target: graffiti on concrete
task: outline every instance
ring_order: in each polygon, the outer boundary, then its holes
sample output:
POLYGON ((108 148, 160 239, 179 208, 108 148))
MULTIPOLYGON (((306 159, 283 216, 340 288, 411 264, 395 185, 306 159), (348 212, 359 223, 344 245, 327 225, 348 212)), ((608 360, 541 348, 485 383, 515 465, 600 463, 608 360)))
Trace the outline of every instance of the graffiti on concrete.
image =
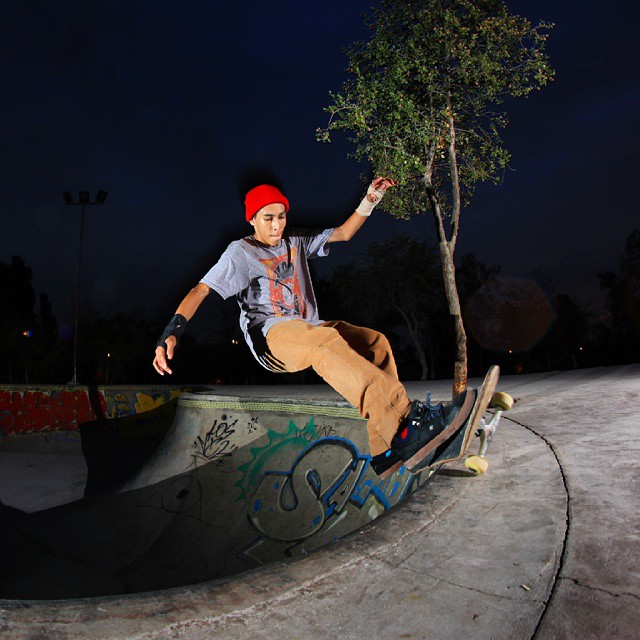
POLYGON ((240 490, 238 501, 246 499, 252 492, 259 482, 266 468, 273 463, 274 458, 281 459, 283 455, 293 460, 309 443, 318 439, 318 435, 315 426, 315 418, 312 417, 303 429, 298 428, 293 420, 289 421, 287 429, 284 433, 269 429, 266 435, 267 441, 260 446, 250 447, 251 459, 236 469, 243 474, 235 485, 240 490))
POLYGON ((313 417, 304 429, 298 429, 292 421, 285 435, 269 431, 269 444, 252 449, 253 460, 238 468, 244 474, 237 486, 244 488, 247 519, 258 535, 253 542, 241 552, 241 557, 261 563, 271 561, 276 557, 299 555, 337 539, 376 518, 403 499, 419 485, 421 476, 411 476, 404 467, 383 481, 370 468, 370 456, 360 452, 355 444, 347 438, 331 436, 316 438, 317 432, 313 417))
POLYGON ((236 427, 238 420, 231 422, 226 415, 222 415, 220 422, 216 419, 211 427, 204 437, 198 436, 192 445, 196 452, 192 456, 195 466, 200 462, 204 463, 215 462, 220 463, 223 459, 229 456, 238 448, 237 444, 232 442, 232 436, 236 431, 236 427))
MULTIPOLYGON (((78 424, 97 419, 87 390, 62 390, 58 389, 18 391, 0 389, 0 432, 6 434, 47 430, 69 430, 76 429, 78 424)), ((103 393, 97 393, 97 400, 101 410, 105 410, 105 401, 103 393)))
POLYGON ((161 502, 161 508, 168 513, 188 513, 189 508, 199 504, 200 500, 200 487, 197 481, 192 477, 187 475, 172 479, 162 493, 161 502))
POLYGON ((145 391, 136 392, 136 401, 134 405, 135 412, 138 414, 153 410, 170 401, 180 396, 182 392, 181 389, 165 389, 159 392, 143 392, 145 391))
POLYGON ((84 423, 105 417, 110 419, 139 414, 156 408, 180 395, 181 390, 176 388, 150 388, 142 390, 131 388, 83 388, 54 387, 46 388, 24 387, 19 389, 15 388, 0 389, 0 435, 9 435, 15 433, 60 430, 74 430, 84 423))
POLYGON ((247 424, 247 434, 251 434, 258 430, 259 426, 258 427, 259 418, 257 417, 251 417, 247 424))
POLYGON ((356 447, 350 441, 339 438, 324 438, 306 447, 288 471, 267 471, 251 497, 249 520, 256 530, 274 540, 292 542, 315 535, 332 516, 339 517, 362 475, 369 458, 360 455, 356 447))
POLYGON ((181 391, 180 389, 161 388, 141 391, 133 389, 112 389, 106 388, 104 393, 106 398, 107 406, 107 417, 114 418, 139 414, 153 410, 174 399, 180 395, 181 391))

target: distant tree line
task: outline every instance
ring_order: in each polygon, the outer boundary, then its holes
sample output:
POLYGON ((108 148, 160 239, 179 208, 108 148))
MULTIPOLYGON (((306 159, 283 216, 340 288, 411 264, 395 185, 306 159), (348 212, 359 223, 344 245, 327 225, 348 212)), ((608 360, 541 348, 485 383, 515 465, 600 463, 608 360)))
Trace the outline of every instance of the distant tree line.
MULTIPOLYGON (((505 373, 526 373, 636 362, 640 360, 640 229, 628 237, 618 273, 597 274, 606 297, 605 309, 592 309, 567 294, 556 292, 549 277, 539 273, 522 280, 502 278, 500 265, 486 265, 471 254, 462 255, 456 267, 456 277, 464 322, 469 328, 469 375, 482 376, 492 363, 500 364, 505 373)), ((359 260, 337 268, 329 279, 319 282, 317 293, 324 318, 343 318, 384 331, 392 343, 402 379, 448 378, 455 355, 455 336, 450 322, 447 302, 439 276, 438 246, 411 237, 395 236, 369 246, 359 260)))
POLYGON ((42 382, 49 377, 55 377, 55 371, 64 350, 60 350, 57 322, 53 315, 51 305, 46 294, 41 294, 38 299, 38 306, 36 310, 36 295, 32 285, 32 271, 26 265, 23 259, 14 255, 8 265, 0 261, 0 382, 19 383, 37 380, 42 382))
MULTIPOLYGON (((627 239, 618 271, 597 274, 606 302, 604 309, 591 309, 566 294, 556 293, 550 279, 539 274, 523 282, 502 278, 500 265, 486 265, 471 254, 462 255, 455 269, 464 321, 469 328, 469 375, 480 377, 493 362, 501 365, 505 373, 524 373, 636 362, 640 360, 640 230, 634 230, 627 239)), ((410 237, 396 236, 370 245, 358 260, 336 268, 329 278, 315 278, 317 295, 323 319, 342 319, 383 331, 392 342, 402 380, 449 378, 455 354, 455 338, 440 274, 440 259, 437 246, 410 237)), ((198 318, 192 321, 177 353, 173 377, 160 378, 151 367, 152 353, 164 325, 122 313, 104 319, 87 313, 79 324, 79 382, 85 384, 275 384, 319 382, 311 371, 297 374, 270 374, 254 361, 239 330, 237 305, 233 299, 223 303, 206 301, 198 318)), ((71 377, 73 366, 73 336, 70 327, 59 327, 46 293, 36 296, 32 283, 32 272, 21 257, 13 256, 9 264, 0 262, 0 383, 65 384, 71 377)))
MULTIPOLYGON (((81 309, 78 340, 78 379, 81 384, 203 384, 262 382, 259 371, 253 373, 253 359, 239 333, 235 301, 228 301, 222 313, 217 313, 218 334, 211 336, 196 324, 182 339, 173 376, 162 378, 155 373, 151 364, 156 343, 164 325, 120 312, 108 318, 98 317, 89 310, 81 309)), ((58 326, 46 293, 36 297, 32 282, 32 271, 20 256, 12 256, 10 264, 0 263, 0 384, 65 384, 71 379, 73 370, 73 334, 71 326, 58 326)))
POLYGON ((602 322, 597 324, 598 339, 602 344, 606 344, 617 361, 638 361, 640 357, 640 229, 636 229, 626 238, 624 254, 621 259, 618 272, 607 272, 598 274, 601 288, 605 292, 607 301, 608 322, 602 322))

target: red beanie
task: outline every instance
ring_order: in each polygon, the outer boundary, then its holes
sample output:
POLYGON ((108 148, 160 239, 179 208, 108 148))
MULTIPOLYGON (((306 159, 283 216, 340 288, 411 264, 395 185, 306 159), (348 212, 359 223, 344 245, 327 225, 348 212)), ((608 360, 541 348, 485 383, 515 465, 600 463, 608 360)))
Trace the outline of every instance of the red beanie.
POLYGON ((245 211, 247 223, 249 222, 261 208, 270 204, 279 203, 285 205, 285 211, 289 211, 289 200, 283 195, 279 189, 273 186, 264 184, 256 187, 247 192, 245 199, 245 211))

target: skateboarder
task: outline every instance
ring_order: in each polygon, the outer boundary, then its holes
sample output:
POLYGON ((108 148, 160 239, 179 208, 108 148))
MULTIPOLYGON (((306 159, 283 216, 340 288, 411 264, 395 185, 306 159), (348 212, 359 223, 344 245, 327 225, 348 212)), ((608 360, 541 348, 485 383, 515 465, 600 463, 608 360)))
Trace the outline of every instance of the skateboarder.
POLYGON ((388 340, 380 332, 339 321, 323 322, 319 317, 307 260, 328 255, 330 243, 348 241, 357 233, 387 190, 398 184, 391 179, 379 177, 374 179, 356 210, 338 227, 317 231, 287 228, 289 201, 277 187, 264 184, 251 189, 245 196, 245 216, 254 233, 230 244, 218 261, 181 302, 157 344, 153 366, 160 375, 172 374, 169 363, 187 324, 205 298, 213 291, 224 299, 236 295, 240 308, 240 324, 249 347, 260 364, 273 372, 295 372, 311 367, 331 386, 359 410, 360 415, 367 420, 372 467, 379 476, 386 477, 405 464, 409 470, 458 429, 466 420, 474 403, 475 391, 467 390, 448 405, 426 406, 418 401, 411 402, 399 380, 393 355, 388 340))

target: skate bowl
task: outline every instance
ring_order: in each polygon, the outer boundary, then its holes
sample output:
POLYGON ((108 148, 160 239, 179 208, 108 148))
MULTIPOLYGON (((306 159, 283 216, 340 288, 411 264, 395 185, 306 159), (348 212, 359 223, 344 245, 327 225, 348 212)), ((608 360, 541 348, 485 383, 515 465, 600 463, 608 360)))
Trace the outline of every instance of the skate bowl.
MULTIPOLYGON (((279 561, 300 558, 359 529, 393 508, 421 484, 421 476, 411 476, 404 468, 382 481, 371 471, 365 423, 350 404, 338 401, 302 401, 268 398, 222 396, 203 392, 181 394, 171 427, 146 463, 118 489, 99 491, 76 501, 31 513, 2 504, 0 538, 4 549, 11 549, 2 562, 0 577, 0 599, 24 601, 111 597, 159 591, 222 579, 279 561)), ((117 467, 120 460, 115 457, 108 463, 117 467)))
MULTIPOLYGON (((258 638, 401 637, 449 637, 451 632, 481 638, 533 637, 555 589, 557 571, 565 548, 567 497, 558 462, 546 442, 508 418, 491 445, 491 473, 473 479, 462 464, 452 465, 431 480, 400 471, 384 482, 371 473, 364 422, 326 386, 220 387, 171 399, 172 390, 146 390, 143 404, 154 410, 111 420, 118 426, 115 441, 98 420, 78 424, 78 430, 23 432, 0 438, 1 505, 0 510, 0 638, 39 640, 62 639, 258 638), (38 442, 45 448, 56 443, 76 450, 64 463, 64 488, 32 501, 27 479, 43 464, 31 447, 38 442), (151 434, 143 462, 130 472, 141 459, 122 446, 121 430, 141 445, 141 432, 151 434), (84 498, 79 494, 68 468, 76 458, 86 461, 84 498)), ((449 380, 428 384, 438 400, 451 393, 449 380)), ((424 397, 426 384, 409 383, 409 397, 424 397)), ((130 389, 129 400, 141 399, 130 389)))

